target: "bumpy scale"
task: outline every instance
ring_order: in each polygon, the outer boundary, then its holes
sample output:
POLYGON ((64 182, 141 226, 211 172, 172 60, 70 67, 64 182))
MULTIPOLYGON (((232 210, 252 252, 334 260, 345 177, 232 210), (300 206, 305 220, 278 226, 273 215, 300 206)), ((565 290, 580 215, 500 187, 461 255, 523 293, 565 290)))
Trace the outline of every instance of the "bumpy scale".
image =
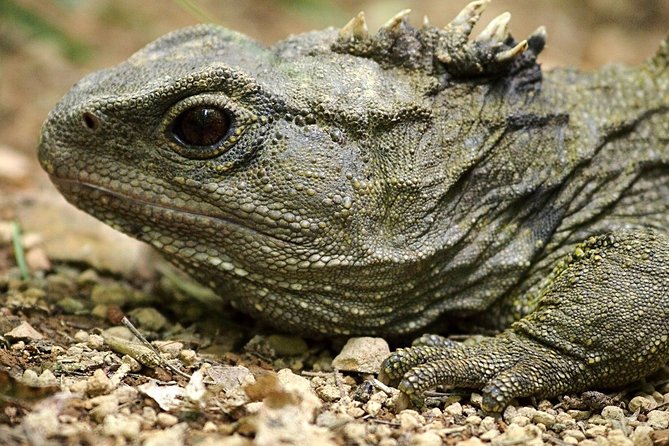
POLYGON ((311 335, 404 335, 423 331, 500 333, 469 346, 436 336, 424 336, 411 348, 396 351, 384 364, 381 377, 398 385, 408 400, 420 404, 424 390, 437 386, 483 388, 485 410, 500 411, 514 396, 544 396, 625 384, 658 369, 669 357, 669 239, 669 50, 665 40, 655 58, 637 67, 611 66, 590 74, 571 69, 542 72, 536 60, 547 39, 543 26, 522 42, 510 37, 508 12, 492 20, 476 38, 469 37, 489 1, 472 2, 444 28, 410 26, 405 10, 370 34, 362 12, 342 28, 304 33, 265 48, 243 35, 212 25, 195 26, 166 35, 117 66, 81 79, 51 113, 43 129, 38 158, 67 200, 116 228, 156 247, 169 259, 246 312, 279 327, 311 335))

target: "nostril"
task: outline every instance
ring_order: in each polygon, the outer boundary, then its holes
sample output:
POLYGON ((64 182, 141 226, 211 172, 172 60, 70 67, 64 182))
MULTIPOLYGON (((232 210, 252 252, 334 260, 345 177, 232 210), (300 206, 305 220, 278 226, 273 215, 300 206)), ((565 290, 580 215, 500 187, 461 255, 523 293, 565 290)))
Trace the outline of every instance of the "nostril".
POLYGON ((99 118, 94 114, 90 112, 84 112, 83 115, 83 123, 85 127, 93 131, 97 130, 99 128, 100 122, 99 118))

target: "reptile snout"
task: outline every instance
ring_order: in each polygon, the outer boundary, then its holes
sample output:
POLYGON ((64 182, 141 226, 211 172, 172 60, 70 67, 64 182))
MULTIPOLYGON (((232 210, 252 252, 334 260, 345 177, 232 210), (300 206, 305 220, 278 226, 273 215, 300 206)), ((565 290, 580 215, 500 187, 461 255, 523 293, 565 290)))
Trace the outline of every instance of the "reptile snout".
POLYGON ((91 148, 99 145, 105 125, 104 116, 96 108, 94 103, 82 103, 75 98, 68 95, 60 102, 48 116, 42 127, 38 149, 38 158, 42 166, 50 175, 61 176, 57 170, 64 168, 73 168, 77 161, 90 152, 91 148))

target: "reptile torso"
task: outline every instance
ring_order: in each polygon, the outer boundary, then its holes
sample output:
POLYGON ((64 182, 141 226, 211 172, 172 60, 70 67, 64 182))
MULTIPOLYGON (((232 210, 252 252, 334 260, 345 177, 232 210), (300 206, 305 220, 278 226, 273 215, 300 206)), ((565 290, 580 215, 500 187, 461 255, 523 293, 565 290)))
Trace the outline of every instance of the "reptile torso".
MULTIPOLYGON (((44 126, 38 157, 58 188, 71 202, 114 227, 158 248, 167 258, 247 312, 285 329, 311 334, 402 334, 416 331, 444 317, 499 331, 529 313, 514 329, 524 337, 537 338, 526 322, 559 298, 546 297, 579 268, 580 253, 599 257, 605 234, 640 236, 648 247, 669 228, 669 75, 666 41, 654 59, 638 67, 612 66, 590 74, 568 69, 542 72, 536 60, 547 36, 542 28, 518 43, 507 33, 508 13, 497 17, 475 40, 468 37, 488 1, 473 2, 445 28, 411 26, 402 12, 373 35, 368 32, 361 14, 343 28, 300 34, 267 48, 238 33, 207 25, 176 31, 147 46, 121 65, 86 76, 57 106, 44 126)), ((597 283, 617 280, 595 274, 597 283)), ((551 338, 540 343, 554 346, 563 345, 551 338)), ((577 388, 600 382, 580 380, 577 388)), ((588 304, 572 304, 587 313, 588 304)), ((608 291, 597 294, 604 303, 608 291)))

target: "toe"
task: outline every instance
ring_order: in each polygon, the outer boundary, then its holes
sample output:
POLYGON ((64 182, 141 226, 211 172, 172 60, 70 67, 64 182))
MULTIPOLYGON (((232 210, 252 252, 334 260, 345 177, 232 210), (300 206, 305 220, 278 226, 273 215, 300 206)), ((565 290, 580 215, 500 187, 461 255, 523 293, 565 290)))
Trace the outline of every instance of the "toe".
POLYGON ((406 372, 398 386, 399 390, 410 398, 415 404, 422 401, 424 392, 437 386, 472 388, 481 388, 494 376, 497 370, 489 366, 490 362, 483 357, 470 357, 461 359, 450 359, 428 362, 413 368, 406 372))
POLYGON ((442 360, 450 357, 457 356, 461 350, 452 348, 438 347, 424 345, 403 349, 398 349, 382 362, 379 379, 386 384, 396 385, 405 374, 414 367, 421 364, 442 360))

